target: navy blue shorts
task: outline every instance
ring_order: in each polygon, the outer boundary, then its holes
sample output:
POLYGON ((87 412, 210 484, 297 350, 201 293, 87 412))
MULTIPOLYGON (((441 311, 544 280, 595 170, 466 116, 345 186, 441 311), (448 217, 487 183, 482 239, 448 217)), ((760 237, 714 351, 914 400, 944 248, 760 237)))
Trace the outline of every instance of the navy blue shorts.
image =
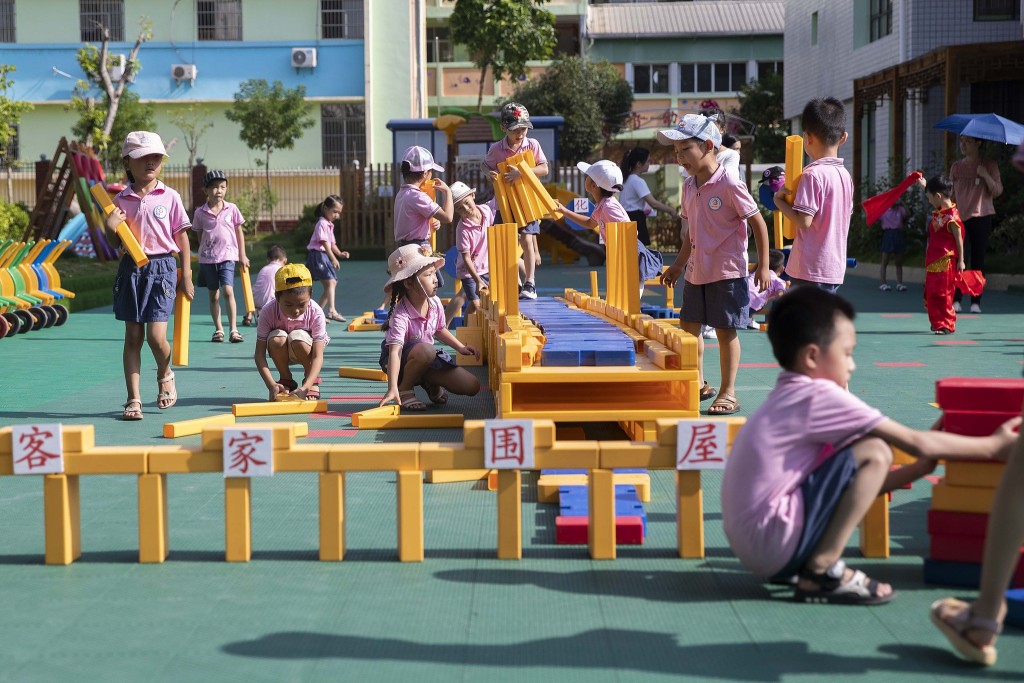
POLYGON ((205 287, 211 291, 219 289, 222 286, 233 286, 235 270, 235 261, 227 261, 216 263, 200 263, 197 287, 205 287))
POLYGON ((882 232, 882 240, 881 253, 891 253, 902 254, 906 250, 904 233, 902 229, 884 229, 882 232))
MULTIPOLYGON (((461 279, 463 290, 464 290, 469 301, 478 301, 480 297, 475 279, 471 277, 465 277, 461 279)), ((480 275, 480 279, 489 287, 489 274, 484 274, 480 275)))
POLYGON ((683 295, 680 318, 683 322, 704 324, 716 329, 745 329, 749 324, 749 295, 746 277, 717 281, 703 285, 696 285, 684 280, 683 295))
POLYGON ((661 274, 664 265, 662 254, 658 251, 652 250, 645 246, 642 242, 638 242, 638 259, 639 279, 642 287, 644 282, 661 274))
POLYGON ((168 322, 174 307, 177 281, 177 262, 173 254, 149 255, 149 263, 139 269, 131 257, 125 254, 120 261, 113 288, 113 311, 117 320, 137 323, 168 322))
POLYGON ((540 231, 539 221, 534 221, 519 229, 518 230, 518 235, 538 235, 540 231))
POLYGON ((332 280, 337 280, 336 272, 331 261, 325 252, 317 250, 307 250, 306 265, 315 281, 332 280))
POLYGON ((804 566, 813 553, 831 520, 839 499, 852 480, 856 472, 856 466, 851 447, 847 447, 835 453, 810 474, 801 485, 801 493, 803 500, 803 526, 801 536, 794 554, 785 567, 774 576, 773 580, 786 580, 797 574, 804 566))
MULTIPOLYGON (((428 368, 430 370, 449 370, 458 367, 450 354, 440 348, 436 349, 436 356, 428 368)), ((403 346, 401 357, 401 363, 398 380, 399 385, 402 381, 408 356, 415 344, 407 344, 403 346)), ((389 348, 383 340, 381 343, 381 352, 379 360, 379 364, 384 373, 388 372, 389 348)))
POLYGON ((803 286, 814 286, 824 291, 836 294, 842 283, 835 284, 831 283, 825 283, 817 282, 790 277, 790 287, 793 288, 803 286))

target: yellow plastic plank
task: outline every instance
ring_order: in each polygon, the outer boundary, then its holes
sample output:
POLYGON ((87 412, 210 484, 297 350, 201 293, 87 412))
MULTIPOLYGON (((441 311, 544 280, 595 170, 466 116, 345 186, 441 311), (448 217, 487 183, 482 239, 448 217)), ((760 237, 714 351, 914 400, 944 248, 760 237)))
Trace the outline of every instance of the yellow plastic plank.
POLYGON ((487 477, 490 471, 486 469, 453 469, 449 470, 430 470, 426 471, 425 482, 435 484, 474 481, 478 481, 487 477))
POLYGON ((295 441, 300 424, 305 427, 304 423, 280 422, 252 422, 250 423, 242 423, 231 426, 227 425, 215 425, 204 428, 202 432, 202 446, 203 450, 222 453, 223 447, 223 434, 226 429, 232 428, 255 429, 271 429, 273 434, 273 450, 287 450, 295 447, 295 441))
POLYGON ((173 366, 187 366, 189 362, 189 347, 191 302, 183 292, 178 292, 175 297, 172 348, 172 356, 171 361, 173 366))
MULTIPOLYGON (((138 267, 144 267, 149 261, 134 233, 123 220, 115 229, 116 234, 138 267)), ((112 213, 115 206, 105 189, 99 182, 90 186, 90 192, 102 209, 104 217, 112 213)))
POLYGON ((322 472, 327 470, 327 456, 330 448, 330 444, 305 444, 296 445, 284 450, 275 450, 273 457, 274 472, 322 472))
MULTIPOLYGON (((367 380, 382 381, 387 382, 387 375, 383 370, 371 368, 339 367, 339 377, 345 378, 367 380)), ((377 329, 380 329, 378 324, 377 329)))
POLYGON ((394 417, 400 415, 400 406, 396 404, 388 404, 390 405, 381 406, 353 413, 351 417, 352 426, 359 428, 364 426, 363 420, 378 417, 394 417))
POLYGON ((398 557, 401 562, 422 562, 424 558, 423 480, 422 472, 418 470, 400 471, 396 472, 397 486, 397 515, 398 557))
POLYGON ((147 455, 148 447, 136 446, 106 446, 95 447, 84 453, 66 453, 64 457, 65 473, 70 475, 89 474, 143 474, 147 472, 147 455))
POLYGON ((246 312, 251 314, 256 311, 249 268, 241 267, 240 270, 240 276, 243 287, 243 295, 246 312))
POLYGON ((477 470, 483 468, 484 458, 483 447, 466 449, 462 443, 447 443, 425 442, 419 444, 420 468, 427 471, 464 470, 477 470))
POLYGON ((138 493, 139 555, 139 563, 163 563, 169 554, 168 535, 167 476, 162 474, 143 474, 138 477, 137 489, 138 493))
POLYGON ((45 564, 50 565, 68 565, 81 556, 79 479, 77 475, 51 474, 43 476, 44 500, 45 564))
POLYGON ((345 553, 345 507, 344 503, 345 485, 345 473, 335 472, 322 472, 319 476, 319 530, 320 538, 319 557, 320 561, 342 561, 345 553))
POLYGON ((953 486, 941 481, 932 488, 932 508, 939 510, 988 514, 991 510, 996 489, 979 487, 953 486))
POLYGON ((232 405, 232 413, 237 417, 247 417, 319 413, 324 413, 328 411, 328 402, 324 400, 312 401, 300 401, 252 403, 240 403, 232 405))
POLYGON ((205 451, 199 448, 191 448, 180 446, 162 446, 149 449, 147 455, 149 472, 159 474, 210 473, 222 471, 223 457, 221 452, 205 451))
POLYGON ((248 562, 251 558, 251 478, 226 477, 224 481, 225 495, 225 559, 229 562, 248 562))
POLYGON ((332 445, 328 454, 328 470, 344 472, 349 471, 405 471, 420 470, 419 457, 419 446, 415 443, 376 443, 372 444, 356 444, 332 445))
MULTIPOLYGON (((415 429, 438 428, 462 428, 464 421, 464 416, 459 414, 431 414, 367 415, 363 414, 359 419, 358 428, 363 429, 415 429)), ((357 426, 354 419, 352 425, 357 426)))
MULTIPOLYGON (((786 173, 785 191, 791 203, 795 195, 803 168, 803 139, 801 135, 789 135, 786 140, 785 175, 786 173)), ((796 235, 796 226, 788 219, 783 216, 783 234, 786 239, 793 240, 796 235)))
POLYGON ((225 413, 164 424, 163 429, 163 434, 164 438, 176 438, 201 434, 205 427, 217 425, 235 425, 236 419, 234 415, 225 413))
POLYGON ((522 559, 522 522, 521 499, 521 472, 517 470, 499 470, 497 476, 497 558, 502 559, 522 559))
POLYGON ((699 559, 704 557, 703 501, 700 470, 677 471, 677 517, 678 553, 680 558, 689 559, 699 559))
POLYGON ((594 469, 590 471, 588 492, 589 512, 589 524, 588 545, 591 558, 597 560, 612 560, 616 558, 614 482, 612 471, 607 469, 594 469))
POLYGON ((945 483, 950 486, 965 487, 974 487, 994 489, 999 485, 1005 467, 1003 463, 972 462, 962 461, 947 461, 945 465, 945 483))
POLYGON ((859 545, 862 555, 866 558, 875 558, 884 559, 890 557, 890 549, 889 502, 887 494, 882 494, 875 499, 859 526, 860 532, 860 541, 859 545))

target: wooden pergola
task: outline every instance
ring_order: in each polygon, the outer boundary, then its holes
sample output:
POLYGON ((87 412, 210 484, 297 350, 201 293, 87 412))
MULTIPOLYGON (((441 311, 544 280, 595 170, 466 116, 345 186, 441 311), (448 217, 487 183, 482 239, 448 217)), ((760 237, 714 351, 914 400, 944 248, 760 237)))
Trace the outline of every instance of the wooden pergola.
MULTIPOLYGON (((935 85, 944 85, 945 116, 956 113, 958 96, 962 85, 985 82, 1024 79, 1024 41, 1018 40, 988 44, 972 44, 948 46, 940 48, 914 59, 854 80, 853 92, 854 141, 862 140, 864 110, 879 100, 887 99, 891 102, 890 158, 896 159, 903 158, 905 149, 905 105, 912 91, 917 92, 935 85)), ((859 204, 863 165, 861 154, 858 149, 853 156, 855 200, 859 204)), ((947 135, 944 151, 944 167, 948 168, 956 156, 956 137, 947 135)))

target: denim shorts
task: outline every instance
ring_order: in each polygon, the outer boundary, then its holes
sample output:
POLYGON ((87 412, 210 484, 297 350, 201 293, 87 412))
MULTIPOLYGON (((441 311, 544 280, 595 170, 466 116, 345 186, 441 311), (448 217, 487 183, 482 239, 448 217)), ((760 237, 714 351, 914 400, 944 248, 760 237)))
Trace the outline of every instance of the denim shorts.
POLYGON ((882 232, 882 240, 881 253, 891 253, 902 254, 906 250, 904 233, 902 229, 884 229, 882 232))
POLYGON ((518 229, 518 235, 539 235, 540 231, 539 221, 533 221, 525 226, 518 229))
POLYGON ((772 578, 780 580, 788 579, 800 571, 813 553, 831 520, 838 501, 854 477, 857 469, 851 447, 847 447, 835 453, 808 475, 800 487, 803 500, 803 526, 797 548, 789 562, 772 578))
MULTIPOLYGON (((475 279, 471 277, 465 277, 461 279, 463 290, 464 290, 469 301, 478 301, 480 297, 475 279)), ((484 282, 485 285, 489 286, 489 274, 485 273, 480 275, 480 279, 484 282)))
POLYGON ((306 265, 315 281, 332 280, 337 280, 336 272, 331 261, 325 252, 317 250, 307 250, 306 265))
POLYGON ((747 278, 734 278, 701 285, 696 285, 684 280, 683 295, 680 318, 683 322, 704 324, 716 329, 744 329, 749 323, 749 298, 747 278))
MULTIPOLYGON (((448 370, 456 368, 457 364, 449 353, 437 347, 435 359, 431 363, 427 370, 448 370)), ((414 343, 406 343, 402 349, 399 376, 397 382, 400 384, 403 378, 405 365, 410 351, 418 344, 414 343)), ((388 371, 389 353, 389 345, 388 347, 383 339, 381 345, 381 353, 379 359, 379 365, 386 374, 388 371)))
POLYGON ((169 320, 174 307, 177 281, 177 262, 173 254, 149 255, 149 263, 139 269, 131 257, 125 254, 120 261, 113 288, 113 311, 117 320, 138 323, 165 322, 169 320))
POLYGON ((658 251, 652 250, 645 246, 642 242, 638 242, 638 262, 639 278, 641 286, 648 280, 660 275, 664 264, 662 254, 658 251))
POLYGON ((790 277, 790 287, 793 288, 803 286, 814 286, 824 291, 836 294, 842 283, 825 283, 817 282, 790 277))
POLYGON ((200 263, 197 286, 206 288, 212 291, 218 289, 222 286, 233 286, 235 270, 235 261, 225 261, 217 263, 200 263))

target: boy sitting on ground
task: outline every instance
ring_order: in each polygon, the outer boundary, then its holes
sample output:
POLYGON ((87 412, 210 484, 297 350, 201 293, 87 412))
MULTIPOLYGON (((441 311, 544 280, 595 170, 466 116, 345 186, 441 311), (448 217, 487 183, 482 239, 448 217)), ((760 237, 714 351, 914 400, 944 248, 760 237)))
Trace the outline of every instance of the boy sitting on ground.
POLYGON ((773 390, 739 432, 726 465, 722 487, 722 512, 724 529, 734 554, 755 574, 796 585, 794 597, 798 602, 875 605, 889 602, 896 595, 890 585, 868 579, 863 572, 848 569, 840 557, 855 528, 878 496, 933 471, 938 459, 1006 459, 1017 436, 1012 431, 1022 420, 1013 417, 989 437, 968 437, 936 431, 918 431, 891 420, 846 389, 855 366, 852 355, 856 342, 853 307, 844 299, 818 288, 800 287, 777 300, 768 317, 768 336, 782 371, 773 390), (891 445, 919 458, 911 464, 890 472, 893 457, 891 445))

